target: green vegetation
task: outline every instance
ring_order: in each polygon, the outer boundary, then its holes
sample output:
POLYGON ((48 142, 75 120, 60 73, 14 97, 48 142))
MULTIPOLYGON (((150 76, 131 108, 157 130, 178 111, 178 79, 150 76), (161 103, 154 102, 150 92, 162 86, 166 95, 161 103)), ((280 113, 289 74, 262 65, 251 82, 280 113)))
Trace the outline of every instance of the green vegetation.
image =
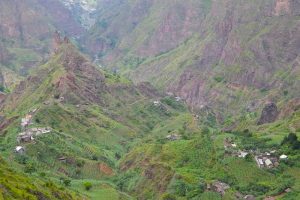
POLYGON ((88 182, 84 182, 84 184, 83 184, 85 188, 85 190, 89 191, 92 187, 92 183, 88 182))
POLYGON ((1 187, 0 192, 0 199, 10 200, 17 199, 23 200, 24 199, 36 200, 39 199, 71 199, 83 199, 79 195, 64 188, 59 187, 49 180, 40 180, 36 177, 32 177, 30 178, 20 172, 10 169, 1 157, 0 160, 0 183, 1 187))
MULTIPOLYGON (((62 44, 48 62, 37 68, 28 67, 43 60, 40 52, 47 51, 47 40, 41 41, 34 38, 28 44, 42 49, 32 50, 18 46, 13 39, 7 49, 12 56, 5 65, 16 73, 31 74, 16 91, 13 83, 4 84, 12 91, 1 105, 0 118, 0 136, 1 154, 14 170, 8 169, 6 164, 0 165, 0 199, 75 199, 80 193, 84 198, 97 200, 142 199, 187 200, 206 199, 234 199, 238 192, 243 197, 249 194, 261 200, 270 195, 282 199, 300 199, 300 159, 299 155, 300 141, 300 114, 297 102, 299 75, 297 66, 289 53, 296 52, 293 39, 297 33, 296 27, 299 20, 290 13, 287 24, 285 15, 265 18, 265 8, 271 8, 269 1, 252 1, 248 2, 199 0, 175 1, 164 0, 147 3, 140 1, 105 2, 108 9, 97 11, 98 20, 90 31, 85 48, 91 44, 92 58, 96 56, 110 69, 102 70, 92 65, 71 43, 62 44), (52 132, 33 137, 34 141, 18 143, 17 136, 25 129, 20 127, 21 119, 32 112, 32 123, 27 129, 50 127, 52 132), (276 101, 279 112, 275 122, 258 126, 257 121, 265 102, 276 101), (258 167, 254 156, 276 149, 274 155, 277 159, 284 154, 288 157, 277 162, 274 168, 258 167), (218 181, 229 186, 222 195, 212 187, 218 181), (132 84, 140 81, 149 81, 162 91, 132 84), (170 90, 185 97, 189 106, 181 99, 159 93, 170 90), (234 142, 235 147, 230 148, 224 147, 224 141, 228 138, 234 142), (14 148, 20 144, 25 148, 25 153, 15 153, 14 148), (242 151, 251 152, 244 158, 238 154, 242 151), (290 36, 280 39, 278 33, 290 36), (124 78, 123 73, 133 79, 124 78)), ((8 89, 0 85, 0 91, 8 93, 8 89)), ((96 1, 90 0, 88 5, 95 5, 96 1)))
MULTIPOLYGON (((13 118, 17 119, 2 131, 1 144, 1 153, 7 158, 11 158, 10 164, 31 176, 39 176, 47 180, 50 176, 52 181, 70 189, 75 190, 93 199, 97 199, 105 197, 131 199, 128 195, 124 194, 116 189, 125 190, 131 192, 133 185, 127 183, 128 178, 121 178, 117 181, 111 179, 119 171, 119 160, 136 144, 151 132, 159 133, 155 130, 157 124, 165 124, 175 118, 182 119, 189 115, 184 105, 169 98, 163 99, 160 106, 153 105, 154 99, 163 97, 150 98, 125 78, 95 69, 93 65, 85 64, 86 69, 94 70, 92 74, 85 75, 78 72, 69 66, 64 66, 64 59, 71 57, 74 62, 82 61, 86 62, 85 58, 72 46, 61 46, 61 51, 54 55, 49 62, 32 72, 32 78, 39 77, 36 82, 27 84, 22 93, 11 93, 5 101, 5 106, 1 114, 5 115, 6 119, 13 118), (18 144, 16 140, 18 134, 22 131, 20 126, 21 118, 34 109, 38 109, 33 115, 32 124, 27 128, 44 127, 51 127, 51 132, 35 137, 34 142, 22 143, 25 149, 25 154, 16 154, 13 150, 18 144), (98 96, 88 99, 82 94, 90 90, 90 85, 85 85, 84 81, 92 77, 103 77, 105 87, 96 86, 94 93, 99 95, 103 101, 98 102, 98 96), (75 82, 80 83, 79 91, 68 88, 65 94, 56 85, 64 77, 75 72, 75 82), (107 182, 95 182, 96 178, 107 182)), ((184 122, 179 122, 178 126, 183 127, 184 122)), ((135 173, 136 182, 139 174, 135 173)), ((69 84, 70 82, 60 84, 69 84)))
POLYGON ((286 145, 287 147, 292 149, 293 150, 300 150, 300 141, 298 139, 297 135, 294 133, 290 133, 289 135, 284 138, 281 144, 282 145, 286 145))

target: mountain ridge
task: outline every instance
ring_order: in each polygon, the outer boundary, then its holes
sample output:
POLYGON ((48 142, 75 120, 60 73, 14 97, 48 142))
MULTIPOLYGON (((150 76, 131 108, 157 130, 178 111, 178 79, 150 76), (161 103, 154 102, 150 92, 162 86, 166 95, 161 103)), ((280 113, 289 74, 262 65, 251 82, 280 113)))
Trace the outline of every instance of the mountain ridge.
MULTIPOLYGON (((39 180, 34 191, 51 195, 45 199, 52 199, 52 190, 74 199, 73 194, 81 194, 82 198, 102 200, 133 199, 189 200, 204 199, 278 199, 287 200, 299 198, 300 190, 300 140, 300 106, 299 93, 300 69, 299 55, 300 41, 299 32, 300 3, 296 0, 237 1, 195 0, 180 1, 166 0, 112 0, 31 0, 23 2, 0 0, 3 18, 0 24, 0 43, 0 155, 10 165, 8 171, 15 169, 23 180, 39 180), (50 181, 55 186, 48 188, 38 187, 50 181)), ((26 189, 18 187, 33 199, 39 198, 26 189)), ((7 165, 0 165, 0 173, 7 165)), ((0 195, 7 194, 0 188, 0 195)))

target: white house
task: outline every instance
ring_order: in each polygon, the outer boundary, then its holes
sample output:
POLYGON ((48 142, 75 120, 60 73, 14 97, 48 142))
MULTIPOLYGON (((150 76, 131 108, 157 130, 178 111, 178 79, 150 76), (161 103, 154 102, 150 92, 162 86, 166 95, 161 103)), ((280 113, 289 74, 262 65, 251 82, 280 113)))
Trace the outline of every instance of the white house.
POLYGON ((15 152, 21 154, 25 152, 25 151, 24 147, 20 146, 18 146, 15 148, 15 152))
POLYGON ((280 159, 283 160, 287 159, 288 157, 288 156, 283 154, 283 155, 280 156, 280 159))

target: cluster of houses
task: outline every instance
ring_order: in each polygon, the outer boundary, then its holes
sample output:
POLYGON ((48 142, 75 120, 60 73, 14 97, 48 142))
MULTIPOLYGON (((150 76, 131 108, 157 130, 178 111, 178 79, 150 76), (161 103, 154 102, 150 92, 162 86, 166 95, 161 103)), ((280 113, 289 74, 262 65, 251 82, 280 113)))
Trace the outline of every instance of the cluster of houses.
POLYGON ((264 154, 257 155, 255 156, 255 160, 258 166, 258 167, 262 168, 266 167, 267 168, 273 168, 278 166, 279 165, 279 161, 278 161, 277 157, 273 156, 274 155, 269 155, 269 153, 262 153, 264 154))
POLYGON ((171 134, 169 135, 168 135, 164 138, 171 141, 181 140, 179 139, 181 139, 181 135, 175 134, 171 134))
POLYGON ((32 125, 32 121, 33 115, 37 110, 38 109, 34 109, 32 110, 27 114, 26 114, 24 118, 21 119, 21 127, 22 129, 26 129, 29 125, 32 125))
POLYGON ((237 148, 237 144, 233 142, 234 141, 230 138, 225 138, 224 142, 224 146, 225 150, 228 150, 233 148, 237 148))
POLYGON ((20 143, 24 143, 29 142, 34 140, 34 137, 51 132, 51 129, 48 127, 44 128, 35 128, 27 129, 26 131, 19 133, 19 135, 17 137, 17 142, 20 143))
MULTIPOLYGON (((227 190, 229 190, 231 188, 230 185, 221 181, 218 180, 212 183, 207 184, 207 190, 212 191, 218 193, 222 196, 224 196, 227 190)), ((255 200, 256 198, 255 196, 250 194, 244 195, 239 192, 236 192, 235 195, 236 199, 251 200, 255 200)), ((273 200, 278 199, 275 197, 267 197, 263 200, 273 200)), ((287 193, 292 191, 290 190, 292 189, 288 188, 281 193, 287 193)))
POLYGON ((273 151, 267 152, 262 153, 258 154, 254 157, 257 164, 259 168, 273 168, 278 166, 280 160, 284 160, 288 159, 288 156, 283 154, 284 155, 280 155, 279 158, 275 155, 276 151, 274 149, 273 151))
MULTIPOLYGON (((226 183, 220 181, 216 181, 210 184, 207 184, 207 190, 212 191, 218 193, 222 196, 224 196, 226 192, 226 191, 230 189, 230 185, 229 185, 226 183)), ((256 199, 255 196, 251 195, 242 195, 241 193, 237 192, 235 195, 237 199, 250 200, 254 200, 256 199)))
POLYGON ((284 160, 288 159, 288 156, 286 155, 282 155, 278 157, 275 153, 276 153, 276 150, 274 150, 267 152, 262 153, 258 151, 254 151, 252 150, 248 151, 244 150, 241 150, 237 148, 237 144, 233 142, 234 141, 230 138, 226 138, 224 141, 224 145, 225 151, 226 153, 232 155, 230 156, 235 156, 240 158, 244 158, 248 155, 250 154, 254 155, 254 158, 259 168, 274 168, 278 166, 280 160, 284 160))
POLYGON ((244 150, 240 150, 236 147, 238 147, 236 143, 235 144, 231 138, 226 138, 224 141, 224 147, 226 152, 229 153, 230 153, 231 156, 235 156, 241 158, 245 158, 250 152, 244 150))
POLYGON ((166 92, 167 96, 174 97, 177 102, 182 101, 182 98, 178 96, 175 96, 175 94, 171 92, 167 92, 167 94, 166 92))
MULTIPOLYGON (((26 143, 34 141, 35 137, 36 137, 43 134, 49 133, 51 132, 51 128, 47 127, 39 128, 29 128, 29 126, 33 124, 32 121, 34 113, 38 110, 36 109, 34 109, 29 112, 29 113, 25 115, 25 117, 21 119, 21 124, 20 124, 23 131, 24 132, 19 133, 17 137, 17 140, 18 144, 26 143)), ((21 154, 25 152, 25 148, 22 146, 16 146, 15 148, 15 152, 19 154, 21 154)))
POLYGON ((31 114, 27 114, 24 118, 21 119, 21 127, 24 128, 25 128, 32 124, 31 120, 32 122, 32 115, 31 114))
POLYGON ((223 182, 219 181, 215 181, 214 183, 210 184, 207 185, 207 189, 218 193, 222 195, 223 196, 225 194, 226 190, 230 189, 230 186, 227 184, 223 182))
MULTIPOLYGON (((158 100, 154 100, 156 101, 153 101, 153 104, 156 106, 160 106, 161 104, 162 103, 158 100)), ((173 97, 176 99, 174 100, 178 102, 182 101, 182 98, 178 96, 173 97)), ((168 93, 167 92, 168 96, 173 96, 173 94, 172 93, 168 93)))

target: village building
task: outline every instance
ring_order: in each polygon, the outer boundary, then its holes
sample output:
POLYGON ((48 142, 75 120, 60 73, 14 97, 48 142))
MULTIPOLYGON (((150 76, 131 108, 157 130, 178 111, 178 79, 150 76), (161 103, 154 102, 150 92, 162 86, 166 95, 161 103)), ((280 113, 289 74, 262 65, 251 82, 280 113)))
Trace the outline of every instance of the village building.
POLYGON ((17 142, 20 143, 25 143, 30 142, 34 140, 34 137, 51 132, 51 129, 48 127, 44 128, 33 128, 29 129, 24 132, 20 133, 19 134, 17 137, 17 142))
POLYGON ((64 164, 67 160, 67 158, 63 156, 61 157, 60 157, 57 159, 61 162, 64 162, 64 164))
POLYGON ((224 141, 224 145, 225 151, 226 149, 237 148, 237 144, 234 143, 231 138, 226 138, 224 141))
POLYGON ((178 102, 182 100, 181 97, 177 97, 179 96, 175 97, 175 100, 178 102))
POLYGON ((285 160, 289 157, 288 156, 283 154, 283 155, 280 156, 280 160, 285 160))
POLYGON ((278 158, 270 153, 268 152, 264 152, 266 153, 260 154, 255 156, 255 160, 259 168, 273 168, 278 166, 279 165, 278 158))
POLYGON ((242 199, 247 200, 255 200, 256 199, 255 196, 251 195, 247 195, 242 199))
POLYGON ((39 109, 35 108, 29 111, 30 114, 33 114, 39 109))
POLYGON ((16 146, 15 151, 16 153, 21 154, 25 153, 25 151, 24 147, 20 146, 16 146))
POLYGON ((59 100, 59 102, 62 102, 66 99, 64 97, 60 97, 59 100))
POLYGON ((32 115, 28 114, 23 118, 21 120, 21 127, 24 128, 25 128, 32 124, 31 122, 32 118, 32 115))
POLYGON ((181 139, 181 136, 177 134, 170 134, 172 135, 168 135, 167 134, 166 139, 169 140, 173 141, 181 139))
POLYGON ((167 92, 167 94, 166 92, 167 96, 173 96, 175 95, 171 92, 167 92))
POLYGON ((20 143, 25 143, 30 142, 34 140, 33 136, 25 133, 20 133, 17 137, 17 142, 20 143))
POLYGON ((270 168, 271 166, 272 168, 273 164, 271 160, 270 159, 266 159, 265 162, 266 166, 270 168))
POLYGON ((241 158, 245 158, 249 153, 245 151, 239 151, 239 153, 238 157, 241 158))
POLYGON ((160 101, 155 101, 152 103, 156 106, 159 106, 160 105, 160 101))
POLYGON ((225 194, 226 190, 230 189, 230 186, 229 185, 225 183, 220 181, 217 181, 212 184, 208 186, 208 189, 221 194, 223 196, 225 194))

